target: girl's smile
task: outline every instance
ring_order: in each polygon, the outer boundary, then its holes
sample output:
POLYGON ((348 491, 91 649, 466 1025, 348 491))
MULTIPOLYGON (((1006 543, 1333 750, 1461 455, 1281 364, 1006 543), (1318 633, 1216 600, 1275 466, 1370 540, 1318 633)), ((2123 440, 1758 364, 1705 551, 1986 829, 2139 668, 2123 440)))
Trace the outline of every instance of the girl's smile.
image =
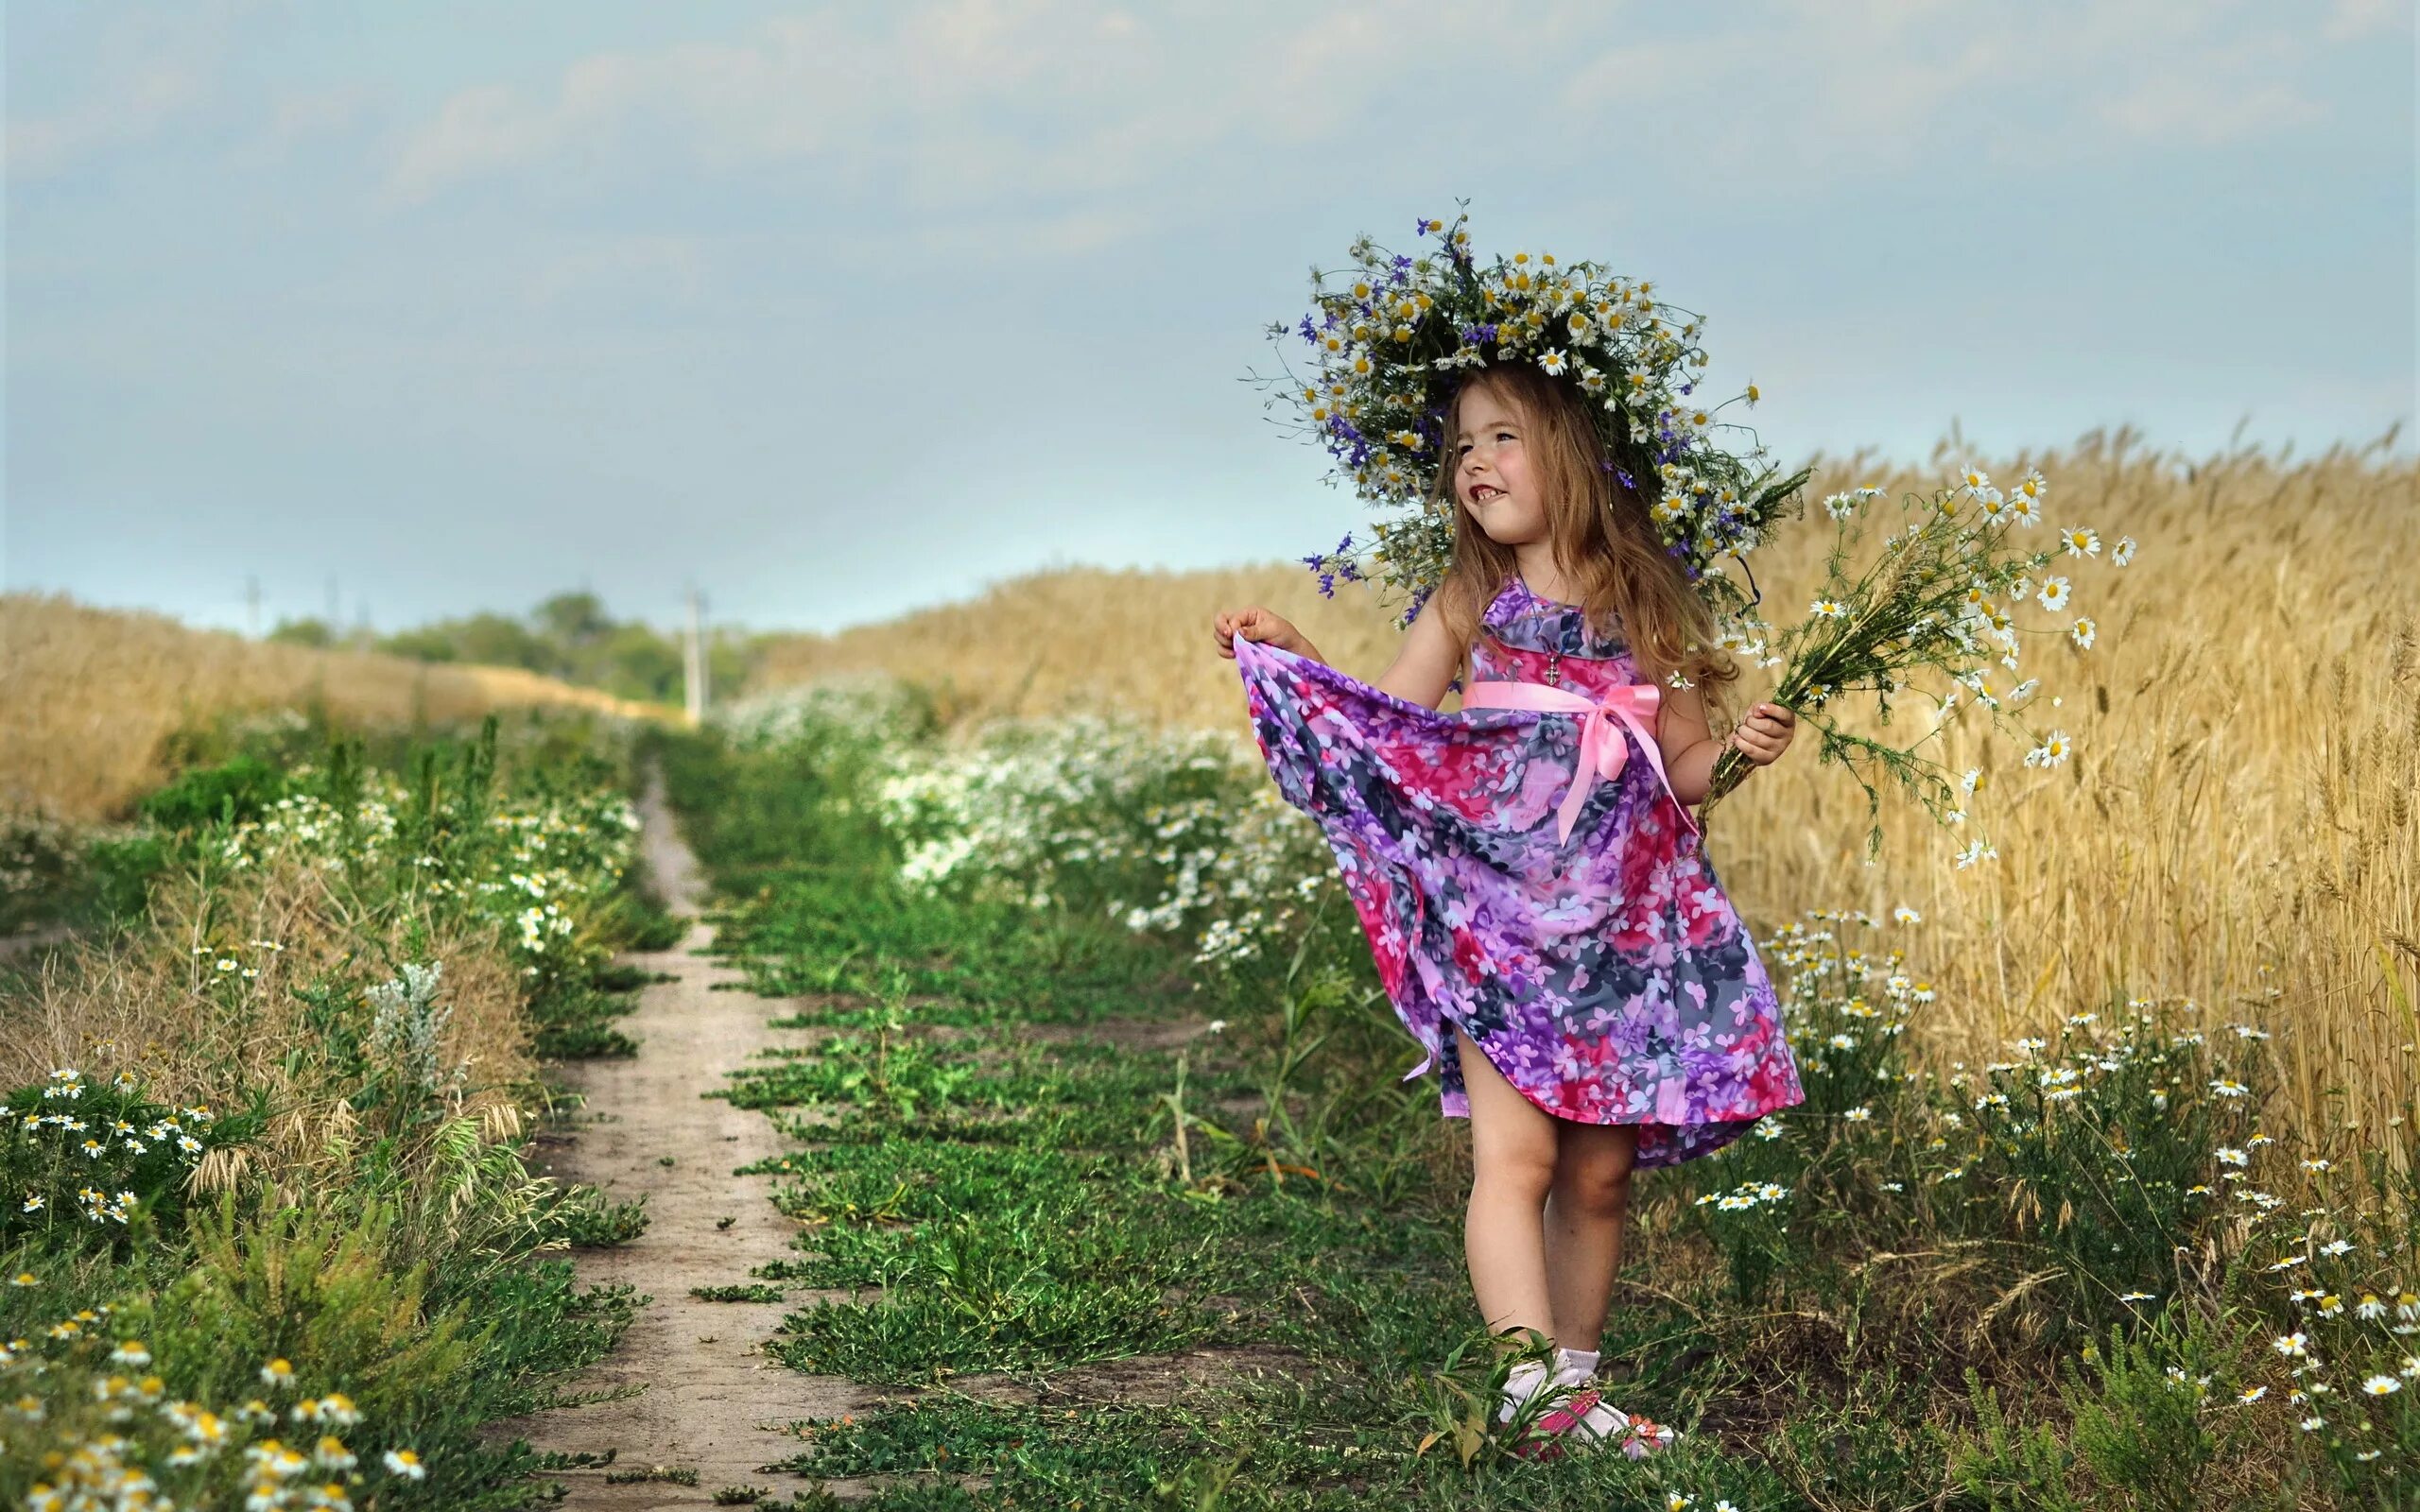
POLYGON ((1523 439, 1525 429, 1520 414, 1485 386, 1476 386, 1461 399, 1459 421, 1461 427, 1455 440, 1455 485, 1461 502, 1488 537, 1504 545, 1524 545, 1546 538, 1546 514, 1533 488, 1523 439))

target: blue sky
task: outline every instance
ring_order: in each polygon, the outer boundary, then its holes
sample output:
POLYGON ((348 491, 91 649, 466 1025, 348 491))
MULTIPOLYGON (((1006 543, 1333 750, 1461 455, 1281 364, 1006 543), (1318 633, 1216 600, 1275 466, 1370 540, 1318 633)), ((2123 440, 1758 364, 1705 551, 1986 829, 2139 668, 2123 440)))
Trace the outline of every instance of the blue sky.
POLYGON ((590 585, 619 611, 669 622, 690 579, 723 618, 824 629, 975 592, 989 580, 1056 562, 1190 566, 1302 555, 1364 518, 1309 446, 1271 425, 1244 372, 1270 368, 1263 326, 1305 309, 1310 266, 1339 266, 1356 232, 1408 249, 1413 220, 1468 198, 1477 247, 1599 258, 1706 317, 1711 394, 1759 383, 1755 428, 1779 459, 1862 447, 1922 461, 1949 429, 1998 454, 2129 421, 2163 449, 2368 441, 2414 411, 2413 38, 2410 9, 2385 0, 2033 3, 1414 4, 652 4, 9 3, 5 583, 240 627, 248 576, 276 615, 320 612, 335 576, 343 613, 387 627, 590 585))

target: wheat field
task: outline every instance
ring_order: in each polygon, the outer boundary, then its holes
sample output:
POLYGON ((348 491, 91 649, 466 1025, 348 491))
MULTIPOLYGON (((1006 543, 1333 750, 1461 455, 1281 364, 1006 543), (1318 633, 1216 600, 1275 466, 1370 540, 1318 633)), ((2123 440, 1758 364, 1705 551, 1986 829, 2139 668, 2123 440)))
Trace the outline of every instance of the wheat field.
POLYGON ((385 726, 453 722, 516 706, 570 705, 628 715, 669 713, 516 669, 429 664, 379 654, 321 650, 249 640, 232 633, 196 629, 157 614, 96 609, 58 594, 0 593, 0 810, 34 811, 60 820, 109 817, 162 780, 163 743, 178 728, 226 713, 247 713, 317 703, 346 724, 385 726))
MULTIPOLYGON (((1864 798, 1848 775, 1807 759, 1808 740, 1711 815, 1710 854, 1744 915, 1764 929, 1811 907, 1916 908, 1924 919, 1905 935, 1913 963, 1940 991, 1927 1049, 1940 1059, 2005 1057, 2007 1040, 2124 997, 2189 996, 2217 1034, 2235 1022, 2270 1031, 2285 1106, 2273 1109, 2338 1159, 2374 1143, 2405 1170, 2420 1069, 2420 627, 2405 578, 2420 538, 2420 469, 2386 437, 2302 460, 2252 448, 2197 460, 2148 449, 2131 429, 2094 432, 2057 451, 1982 458, 1945 439, 1926 470, 1817 455, 1808 498, 1860 485, 1928 495, 1971 462, 2004 482, 2035 466, 2048 478, 2048 523, 2137 537, 2140 556, 2129 568, 2078 567, 2076 606, 2101 627, 2090 651, 2031 652, 2026 671, 2045 684, 2031 718, 2071 733, 2077 755, 2059 768, 2027 769, 2007 738, 1957 732, 1947 759, 1986 768, 1975 818, 2000 859, 1961 871, 1947 835, 1916 808, 1886 804, 1884 849, 1866 865, 1864 798)), ((1324 600, 1302 567, 1280 564, 1184 573, 1070 569, 1005 580, 978 597, 828 635, 782 638, 764 646, 758 687, 875 670, 925 684, 953 720, 1117 707, 1166 723, 1243 730, 1245 710, 1233 663, 1216 656, 1208 623, 1217 610, 1261 603, 1294 621, 1335 665, 1367 679, 1387 666, 1397 636, 1389 610, 1356 584, 1324 600)), ((1781 526, 1755 564, 1772 618, 1786 621, 1812 596, 1830 528, 1814 518, 1781 526)), ((1764 691, 1750 670, 1739 693, 1764 691)))

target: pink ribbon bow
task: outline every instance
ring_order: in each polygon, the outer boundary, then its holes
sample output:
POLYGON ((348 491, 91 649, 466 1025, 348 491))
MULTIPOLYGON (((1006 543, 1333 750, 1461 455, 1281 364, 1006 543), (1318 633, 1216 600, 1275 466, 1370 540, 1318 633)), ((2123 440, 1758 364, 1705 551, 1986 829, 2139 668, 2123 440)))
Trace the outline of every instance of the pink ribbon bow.
POLYGON ((1651 682, 1615 685, 1599 701, 1558 686, 1520 680, 1477 680, 1466 683, 1462 696, 1462 708, 1503 708, 1580 715, 1582 722, 1577 768, 1571 786, 1558 807, 1558 842, 1565 842, 1597 779, 1617 779, 1627 764, 1628 745, 1615 726, 1615 719, 1629 727, 1693 833, 1699 828, 1671 788, 1652 726, 1660 705, 1660 689, 1651 682))

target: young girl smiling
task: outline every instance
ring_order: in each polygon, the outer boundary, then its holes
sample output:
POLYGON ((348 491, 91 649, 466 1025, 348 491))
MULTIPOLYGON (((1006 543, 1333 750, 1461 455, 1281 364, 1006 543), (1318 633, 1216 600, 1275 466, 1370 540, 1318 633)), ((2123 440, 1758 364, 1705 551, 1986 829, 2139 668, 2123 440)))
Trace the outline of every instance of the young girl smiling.
POLYGON ((1672 1429, 1618 1411, 1590 1387, 1621 1249, 1633 1173, 1709 1154, 1803 1095, 1769 977, 1702 849, 1690 808, 1704 797, 1715 760, 1729 747, 1762 766, 1789 748, 1795 724, 1789 711, 1763 702, 1724 737, 1712 734, 1707 699, 1737 674, 1712 646, 1714 617, 1664 548, 1630 472, 1616 465, 1574 385, 1528 363, 1495 363, 1469 373, 1447 406, 1433 501, 1455 517, 1452 563, 1374 684, 1335 670, 1292 624, 1258 606, 1219 613, 1212 627, 1219 654, 1237 661, 1257 743, 1285 797, 1323 826, 1396 1013, 1440 1072, 1443 1112, 1470 1119, 1474 1167, 1464 1234, 1470 1279, 1487 1327, 1502 1335, 1532 1331, 1556 1346, 1554 1361, 1515 1366, 1499 1413, 1504 1420, 1547 1388, 1561 1388, 1525 1452, 1615 1442, 1634 1456, 1673 1440, 1672 1429), (1461 713, 1436 710, 1464 670, 1461 713))

